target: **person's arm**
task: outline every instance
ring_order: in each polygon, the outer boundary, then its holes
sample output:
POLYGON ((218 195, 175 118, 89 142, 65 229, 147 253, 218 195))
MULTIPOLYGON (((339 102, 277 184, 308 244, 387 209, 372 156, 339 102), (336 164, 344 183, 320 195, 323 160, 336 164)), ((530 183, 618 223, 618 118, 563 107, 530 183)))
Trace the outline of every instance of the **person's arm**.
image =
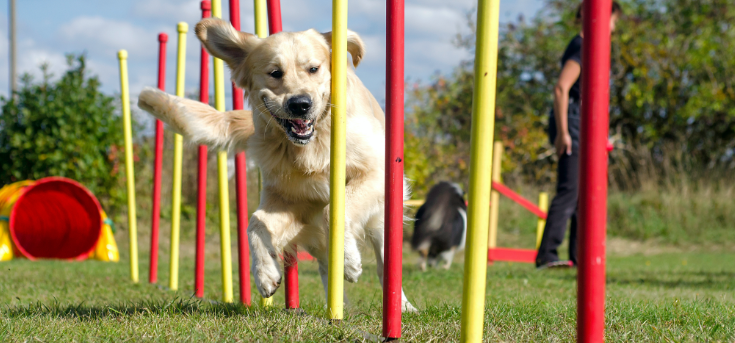
POLYGON ((557 136, 555 141, 555 145, 557 156, 561 156, 564 153, 571 156, 572 150, 572 141, 568 129, 568 115, 569 91, 579 77, 581 72, 581 67, 579 63, 573 60, 568 60, 563 67, 558 81, 554 89, 554 113, 557 130, 557 136))

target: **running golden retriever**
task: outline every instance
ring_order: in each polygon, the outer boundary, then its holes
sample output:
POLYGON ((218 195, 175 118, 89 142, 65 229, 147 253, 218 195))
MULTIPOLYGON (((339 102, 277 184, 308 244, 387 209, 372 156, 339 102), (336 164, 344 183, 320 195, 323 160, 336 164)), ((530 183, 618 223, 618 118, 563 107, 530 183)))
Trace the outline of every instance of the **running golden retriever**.
MULTIPOLYGON (((280 285, 282 277, 278 256, 284 249, 295 243, 317 259, 325 292, 327 292, 330 141, 331 117, 330 33, 320 33, 312 29, 300 32, 283 32, 261 39, 254 35, 237 31, 229 23, 212 17, 196 24, 196 35, 211 54, 223 60, 232 72, 232 80, 243 89, 253 111, 218 112, 206 104, 169 95, 153 88, 146 88, 140 95, 138 105, 196 144, 204 144, 221 149, 247 149, 249 158, 254 159, 262 171, 263 181, 260 205, 249 222, 248 233, 252 262, 252 273, 258 289, 263 297, 271 297, 280 285)), ((347 70, 347 149, 344 278, 350 282, 356 282, 363 271, 359 245, 372 244, 377 260, 377 274, 383 284, 385 143, 384 113, 372 94, 366 89, 352 69, 347 70)), ((348 34, 348 50, 356 68, 364 54, 363 41, 351 30, 348 34)), ((402 293, 402 307, 405 312, 415 310, 402 293)), ((404 186, 404 196, 408 198, 409 190, 404 186)))

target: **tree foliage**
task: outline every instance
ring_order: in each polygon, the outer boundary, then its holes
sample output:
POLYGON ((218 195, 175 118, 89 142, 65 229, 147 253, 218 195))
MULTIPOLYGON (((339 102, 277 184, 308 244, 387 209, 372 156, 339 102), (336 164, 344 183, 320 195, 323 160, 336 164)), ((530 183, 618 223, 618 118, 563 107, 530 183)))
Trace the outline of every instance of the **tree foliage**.
MULTIPOLYGON (((621 0, 626 14, 618 24, 618 31, 612 36, 610 133, 616 142, 616 150, 611 153, 611 177, 620 188, 633 188, 639 186, 642 174, 658 174, 673 170, 678 175, 734 168, 735 131, 735 60, 729 57, 735 55, 735 11, 723 0, 621 0)), ((530 22, 520 18, 501 27, 499 48, 495 137, 505 144, 504 175, 507 179, 529 182, 549 182, 553 177, 554 152, 545 133, 553 100, 553 88, 561 68, 560 59, 566 45, 582 28, 573 18, 578 3, 560 0, 548 0, 544 9, 530 22)), ((473 80, 473 62, 465 60, 448 76, 439 76, 427 84, 415 83, 409 93, 406 140, 407 173, 414 182, 419 195, 441 178, 467 184, 468 176, 473 80)), ((457 37, 456 46, 474 52, 475 45, 473 14, 468 14, 468 21, 472 34, 457 37)))
POLYGON ((64 176, 78 181, 86 186, 107 205, 115 205, 124 194, 118 186, 123 173, 117 164, 122 151, 119 145, 123 140, 122 118, 115 114, 114 98, 100 93, 100 83, 96 76, 88 76, 84 56, 67 55, 68 69, 58 81, 52 83, 47 64, 42 66, 43 80, 36 83, 28 73, 22 77, 21 88, 14 98, 1 97, 0 130, 0 177, 3 184, 26 179, 37 179, 49 176, 64 176))

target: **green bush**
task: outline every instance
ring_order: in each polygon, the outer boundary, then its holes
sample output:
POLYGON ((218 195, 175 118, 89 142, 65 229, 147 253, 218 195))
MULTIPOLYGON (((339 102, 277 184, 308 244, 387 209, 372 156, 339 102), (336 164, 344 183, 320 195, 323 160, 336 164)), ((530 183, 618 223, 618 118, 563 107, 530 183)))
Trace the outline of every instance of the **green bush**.
POLYGON ((118 186, 125 171, 119 163, 122 157, 123 130, 121 117, 115 113, 114 98, 100 92, 100 83, 97 77, 88 75, 84 56, 67 55, 68 69, 58 81, 52 83, 47 64, 42 66, 43 80, 36 83, 29 74, 23 75, 20 90, 11 98, 0 97, 0 181, 4 184, 27 179, 38 179, 49 176, 62 176, 76 180, 91 190, 101 201, 106 208, 118 205, 124 196, 122 188, 118 186))

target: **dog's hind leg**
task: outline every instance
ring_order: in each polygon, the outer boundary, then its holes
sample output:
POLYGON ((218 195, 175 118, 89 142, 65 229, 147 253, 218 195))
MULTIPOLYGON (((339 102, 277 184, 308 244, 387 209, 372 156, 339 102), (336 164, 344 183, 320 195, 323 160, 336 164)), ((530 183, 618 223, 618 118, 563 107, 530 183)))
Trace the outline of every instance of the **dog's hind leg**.
POLYGON ((425 240, 418 244, 417 245, 416 250, 420 256, 418 266, 421 271, 426 271, 427 269, 427 260, 429 252, 429 250, 431 242, 429 240, 425 240))
MULTIPOLYGON (((362 273, 362 260, 355 233, 358 230, 353 226, 357 224, 353 221, 352 221, 350 216, 346 215, 345 221, 344 232, 344 280, 353 283, 357 282, 359 277, 362 273)), ((323 212, 323 218, 329 218, 329 206, 326 206, 323 212)), ((328 222, 325 220, 327 227, 329 226, 328 222)), ((329 236, 328 229, 327 231, 327 236, 329 236)))
MULTIPOLYGON (((325 297, 325 301, 328 302, 328 260, 326 259, 317 259, 319 266, 319 273, 322 281, 325 297)), ((346 306, 348 304, 348 300, 346 292, 343 292, 343 302, 346 306)))
POLYGON ((356 283, 362 272, 361 255, 357 243, 357 241, 353 233, 348 230, 345 230, 344 255, 345 258, 344 263, 344 279, 349 282, 356 283))
MULTIPOLYGON (((383 229, 373 230, 374 233, 371 237, 371 239, 375 253, 377 265, 377 273, 381 286, 384 287, 384 242, 383 229)), ((408 300, 402 288, 401 289, 401 297, 402 301, 401 308, 402 312, 419 312, 408 300)))
POLYGON ((424 272, 427 270, 427 261, 428 249, 419 249, 418 252, 420 256, 418 265, 420 270, 424 272))
POLYGON ((452 261, 456 251, 456 247, 453 247, 449 250, 441 253, 439 257, 445 262, 443 266, 441 267, 446 270, 447 270, 451 267, 452 261))

